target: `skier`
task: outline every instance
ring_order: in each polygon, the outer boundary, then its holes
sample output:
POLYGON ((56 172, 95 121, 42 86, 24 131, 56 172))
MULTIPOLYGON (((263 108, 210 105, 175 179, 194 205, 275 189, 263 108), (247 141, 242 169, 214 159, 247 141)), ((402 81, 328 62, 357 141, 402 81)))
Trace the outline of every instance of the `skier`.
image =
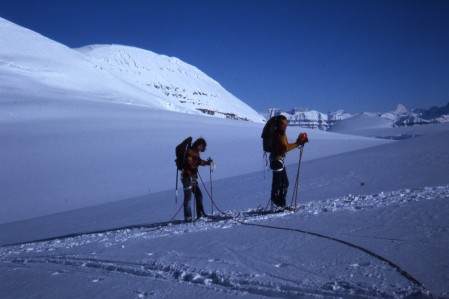
POLYGON ((192 215, 190 203, 192 194, 193 193, 195 198, 196 206, 197 218, 208 217, 204 211, 202 200, 202 193, 198 185, 197 176, 198 178, 198 166, 202 166, 211 165, 212 159, 208 157, 207 161, 202 160, 200 156, 200 152, 205 152, 207 144, 204 138, 198 138, 187 151, 184 161, 184 167, 182 173, 182 182, 184 190, 184 216, 186 222, 192 222, 192 215))
POLYGON ((286 153, 304 144, 307 140, 307 136, 303 133, 299 134, 295 143, 289 143, 286 134, 286 130, 288 125, 288 121, 286 117, 280 114, 276 120, 276 127, 273 138, 273 147, 270 156, 270 168, 273 172, 271 195, 271 201, 282 210, 286 208, 286 198, 289 182, 284 162, 284 160, 286 153))

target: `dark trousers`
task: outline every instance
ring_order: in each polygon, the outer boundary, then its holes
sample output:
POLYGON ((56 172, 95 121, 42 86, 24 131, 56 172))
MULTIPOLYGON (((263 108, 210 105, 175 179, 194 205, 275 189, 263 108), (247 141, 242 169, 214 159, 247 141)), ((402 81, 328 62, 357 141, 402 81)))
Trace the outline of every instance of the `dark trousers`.
POLYGON ((286 207, 286 198, 289 185, 289 182, 285 166, 283 165, 283 161, 275 160, 270 162, 270 167, 273 171, 272 185, 271 194, 271 201, 277 206, 282 207, 286 207))
POLYGON ((201 217, 206 215, 204 211, 202 199, 203 199, 202 193, 198 185, 198 183, 188 176, 183 176, 182 181, 183 186, 184 190, 184 216, 186 221, 190 220, 192 219, 191 202, 192 193, 194 194, 196 206, 197 217, 201 217))

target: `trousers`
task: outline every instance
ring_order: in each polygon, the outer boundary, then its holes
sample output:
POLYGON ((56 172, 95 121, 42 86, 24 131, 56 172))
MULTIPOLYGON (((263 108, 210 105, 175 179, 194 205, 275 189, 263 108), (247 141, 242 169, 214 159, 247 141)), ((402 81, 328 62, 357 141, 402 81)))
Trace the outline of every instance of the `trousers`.
POLYGON ((196 212, 198 218, 205 216, 206 214, 203 207, 203 198, 202 193, 198 185, 197 180, 189 176, 183 176, 182 181, 184 192, 184 200, 183 204, 184 208, 184 217, 186 221, 190 221, 192 219, 191 200, 192 194, 194 195, 196 206, 196 212))
POLYGON ((271 201, 277 206, 282 207, 286 207, 286 198, 289 185, 289 182, 286 169, 284 165, 283 160, 270 160, 270 167, 273 172, 272 182, 271 195, 271 201))

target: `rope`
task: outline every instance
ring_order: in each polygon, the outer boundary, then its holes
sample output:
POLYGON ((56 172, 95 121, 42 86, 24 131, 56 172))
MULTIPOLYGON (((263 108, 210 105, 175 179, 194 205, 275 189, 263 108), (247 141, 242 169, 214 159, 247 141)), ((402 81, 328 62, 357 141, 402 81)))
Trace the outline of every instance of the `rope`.
POLYGON ((205 185, 205 184, 199 172, 198 171, 198 175, 203 186, 207 194, 211 200, 212 205, 220 212, 220 214, 228 217, 232 217, 232 215, 228 214, 220 209, 215 202, 212 197, 205 185))
POLYGON ((412 275, 397 264, 378 254, 370 250, 355 244, 330 236, 314 232, 304 230, 285 227, 282 227, 267 225, 252 223, 247 222, 234 218, 235 221, 243 225, 259 227, 272 229, 289 231, 302 233, 334 241, 338 242, 343 244, 360 250, 386 263, 395 269, 403 276, 417 285, 427 290, 432 298, 436 298, 429 289, 412 275))
POLYGON ((161 229, 172 223, 174 219, 180 211, 183 205, 182 203, 176 214, 172 217, 170 221, 166 222, 157 223, 149 224, 141 224, 131 225, 113 228, 96 230, 90 231, 85 231, 81 232, 62 235, 47 238, 37 239, 29 241, 15 243, 5 244, 0 246, 1 247, 5 247, 21 245, 41 242, 45 242, 73 238, 85 235, 97 234, 106 233, 123 230, 128 229, 134 229, 149 228, 149 231, 156 231, 161 229))
POLYGON ((179 208, 175 214, 170 220, 169 222, 172 222, 174 219, 178 214, 183 206, 184 203, 182 203, 179 208))

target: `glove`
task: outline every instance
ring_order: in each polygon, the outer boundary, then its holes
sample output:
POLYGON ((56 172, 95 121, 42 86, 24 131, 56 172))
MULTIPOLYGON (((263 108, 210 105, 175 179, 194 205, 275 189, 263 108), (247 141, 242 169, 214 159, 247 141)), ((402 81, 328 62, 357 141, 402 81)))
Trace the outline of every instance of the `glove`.
POLYGON ((297 138, 296 143, 300 146, 304 145, 307 141, 308 143, 308 138, 307 133, 300 133, 297 138))
POLYGON ((209 157, 206 162, 206 165, 211 165, 213 162, 213 160, 209 157))

